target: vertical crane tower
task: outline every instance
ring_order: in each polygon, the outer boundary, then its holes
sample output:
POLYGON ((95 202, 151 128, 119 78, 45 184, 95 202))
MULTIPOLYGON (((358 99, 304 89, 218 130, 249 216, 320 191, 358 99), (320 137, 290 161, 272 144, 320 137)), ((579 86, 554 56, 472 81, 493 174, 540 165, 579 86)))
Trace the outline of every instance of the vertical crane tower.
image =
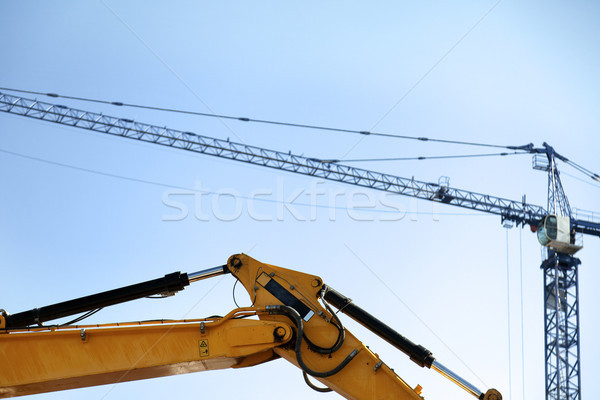
MULTIPOLYGON (((534 148, 533 144, 508 148, 534 154, 533 168, 548 171, 548 199, 547 210, 540 206, 493 196, 449 187, 443 184, 430 183, 352 167, 333 162, 286 153, 157 126, 39 101, 10 95, 0 92, 0 111, 78 128, 208 155, 393 193, 498 215, 502 221, 510 221, 522 226, 529 225, 535 231, 541 244, 547 249, 541 266, 544 276, 545 350, 546 400, 581 400, 578 287, 578 268, 581 262, 573 256, 581 247, 578 240, 582 234, 600 237, 600 221, 575 218, 563 189, 555 159, 569 162, 566 158, 555 152, 546 142, 543 148, 534 148)), ((48 92, 49 97, 61 97, 48 92)), ((594 174, 592 178, 600 180, 599 176, 594 174)), ((113 102, 117 107, 123 103, 113 102)), ((244 122, 248 118, 238 118, 244 122)))
POLYGON ((579 315, 578 288, 578 268, 581 263, 579 259, 573 256, 582 246, 571 226, 572 211, 561 182, 555 158, 564 159, 561 155, 557 154, 552 147, 545 143, 544 144, 545 155, 537 153, 534 157, 533 168, 548 171, 548 199, 547 208, 548 214, 537 227, 538 239, 542 245, 546 247, 545 258, 541 265, 544 277, 545 373, 546 400, 579 400, 581 396, 579 315))

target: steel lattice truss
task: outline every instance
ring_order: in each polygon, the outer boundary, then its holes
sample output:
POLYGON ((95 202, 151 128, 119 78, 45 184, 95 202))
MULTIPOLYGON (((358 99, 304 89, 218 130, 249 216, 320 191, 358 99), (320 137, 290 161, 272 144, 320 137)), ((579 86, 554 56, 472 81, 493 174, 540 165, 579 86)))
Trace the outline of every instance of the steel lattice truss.
POLYGON ((572 211, 568 200, 564 191, 558 170, 556 166, 556 162, 553 149, 548 155, 549 160, 548 181, 548 213, 558 215, 567 216, 571 217, 572 211))
MULTIPOLYGON (((320 160, 210 137, 124 119, 25 98, 0 93, 0 111, 127 138, 248 163, 374 189, 499 215, 504 220, 513 221, 520 224, 535 224, 548 213, 543 207, 531 204, 420 181, 320 160)), ((573 220, 576 232, 600 236, 600 223, 583 220, 573 220)))
POLYGON ((503 219, 523 223, 535 223, 547 214, 542 207, 525 203, 449 187, 352 167, 291 154, 199 135, 191 132, 185 132, 95 113, 0 93, 0 111, 11 113, 61 124, 161 145, 277 169, 370 188, 500 215, 503 219))
POLYGON ((570 256, 562 257, 556 254, 551 254, 547 261, 542 264, 544 271, 545 325, 546 392, 546 400, 580 400, 580 365, 578 288, 578 268, 579 260, 570 256))
MULTIPOLYGON (((559 254, 549 250, 548 257, 542 264, 544 276, 545 322, 546 400, 580 400, 581 396, 580 386, 580 357, 578 287, 578 268, 580 260, 568 254, 559 254)), ((548 203, 547 207, 549 214, 561 215, 571 217, 572 211, 563 187, 556 164, 555 153, 551 147, 547 146, 548 170, 548 203)))

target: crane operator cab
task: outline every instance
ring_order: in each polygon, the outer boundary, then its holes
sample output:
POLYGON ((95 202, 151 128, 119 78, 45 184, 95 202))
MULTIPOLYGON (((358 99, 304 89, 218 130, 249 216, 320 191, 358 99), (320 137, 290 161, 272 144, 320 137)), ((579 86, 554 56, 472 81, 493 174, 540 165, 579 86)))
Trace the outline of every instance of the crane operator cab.
POLYGON ((537 230, 537 236, 539 243, 546 247, 552 248, 561 253, 574 254, 583 247, 576 239, 576 233, 571 228, 570 217, 566 216, 552 215, 548 215, 539 222, 537 230))

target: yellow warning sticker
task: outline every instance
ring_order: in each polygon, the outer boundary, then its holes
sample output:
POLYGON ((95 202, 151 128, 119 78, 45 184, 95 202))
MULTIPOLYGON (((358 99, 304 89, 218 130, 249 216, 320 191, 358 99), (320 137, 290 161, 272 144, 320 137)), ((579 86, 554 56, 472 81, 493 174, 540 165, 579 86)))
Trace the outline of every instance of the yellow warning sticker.
POLYGON ((207 338, 199 341, 199 349, 200 357, 205 357, 209 356, 209 346, 207 338))

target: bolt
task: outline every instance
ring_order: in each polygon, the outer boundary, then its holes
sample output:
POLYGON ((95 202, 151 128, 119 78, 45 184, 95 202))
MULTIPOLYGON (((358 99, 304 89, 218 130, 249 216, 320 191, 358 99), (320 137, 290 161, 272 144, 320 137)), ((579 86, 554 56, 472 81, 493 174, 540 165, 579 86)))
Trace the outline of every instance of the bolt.
POLYGON ((274 332, 274 336, 276 340, 281 340, 285 337, 286 333, 286 329, 282 327, 277 327, 274 332))

